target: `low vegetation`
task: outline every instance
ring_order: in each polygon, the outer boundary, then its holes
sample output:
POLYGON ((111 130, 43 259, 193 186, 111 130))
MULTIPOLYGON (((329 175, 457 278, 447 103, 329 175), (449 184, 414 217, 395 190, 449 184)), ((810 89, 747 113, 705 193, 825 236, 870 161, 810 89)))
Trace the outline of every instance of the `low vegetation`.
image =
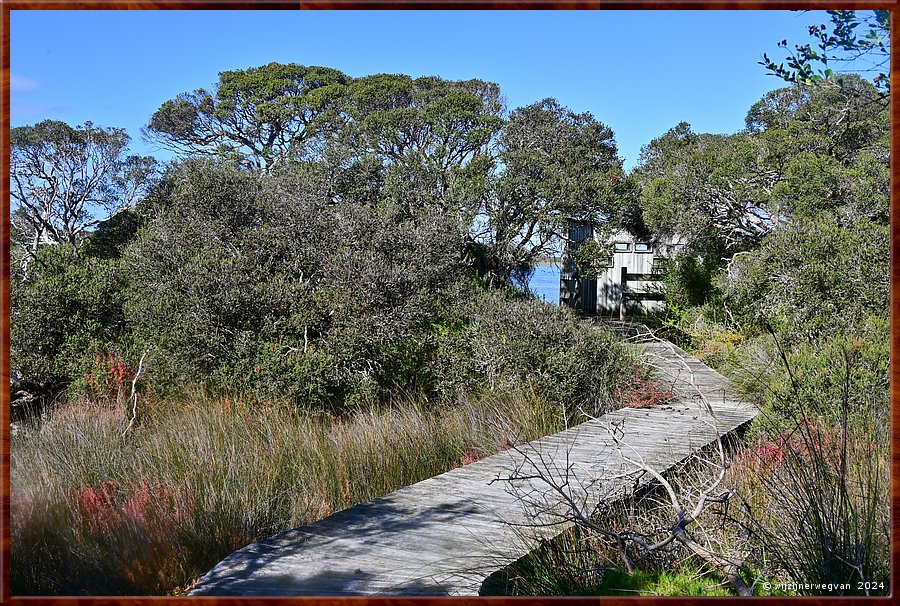
POLYGON ((48 421, 17 434, 12 443, 12 556, 18 564, 12 568, 11 587, 14 594, 117 595, 178 593, 233 550, 269 535, 319 519, 331 513, 561 428, 563 420, 558 410, 528 391, 501 395, 489 394, 445 405, 430 404, 412 395, 381 407, 363 409, 337 417, 298 411, 295 407, 199 394, 183 402, 156 402, 125 441, 121 434, 127 420, 119 407, 74 401, 59 408, 48 421))
POLYGON ((23 186, 13 215, 15 271, 11 287, 11 365, 17 372, 12 392, 18 425, 12 448, 12 590, 14 594, 161 594, 177 592, 235 549, 264 536, 307 522, 610 409, 615 394, 626 391, 632 358, 607 330, 584 327, 573 312, 531 299, 523 290, 533 263, 556 249, 568 213, 620 214, 621 164, 610 129, 587 114, 576 114, 550 99, 507 113, 495 83, 384 75, 354 79, 328 68, 274 64, 221 74, 216 91, 179 95, 152 115, 147 135, 186 155, 164 167, 125 155, 126 136, 120 131, 47 122, 14 130, 13 171, 23 186), (85 196, 112 196, 106 206, 76 203, 41 180, 45 164, 61 172, 74 164, 93 176, 85 196), (133 205, 115 197, 125 188, 141 194, 133 205), (79 218, 67 233, 61 216, 79 218), (69 235, 50 244, 46 233, 69 235))

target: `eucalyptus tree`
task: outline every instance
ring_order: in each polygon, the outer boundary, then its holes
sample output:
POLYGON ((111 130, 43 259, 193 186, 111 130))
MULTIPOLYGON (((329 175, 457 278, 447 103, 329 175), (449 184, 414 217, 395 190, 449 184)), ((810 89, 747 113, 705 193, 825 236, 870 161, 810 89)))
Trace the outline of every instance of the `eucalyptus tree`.
POLYGON ((180 94, 164 103, 153 115, 144 131, 146 136, 166 148, 180 153, 221 157, 249 167, 268 170, 276 163, 286 158, 303 156, 318 127, 329 113, 335 101, 340 98, 350 78, 338 70, 324 67, 274 63, 262 66, 221 72, 214 91, 202 89, 180 94))
POLYGON ((34 125, 14 128, 10 133, 10 171, 11 223, 22 253, 21 262, 24 271, 41 246, 47 244, 69 244, 77 251, 89 231, 105 220, 129 207, 146 193, 155 176, 157 162, 152 158, 126 154, 130 139, 123 129, 98 127, 87 121, 83 126, 72 127, 60 121, 46 120, 34 125))

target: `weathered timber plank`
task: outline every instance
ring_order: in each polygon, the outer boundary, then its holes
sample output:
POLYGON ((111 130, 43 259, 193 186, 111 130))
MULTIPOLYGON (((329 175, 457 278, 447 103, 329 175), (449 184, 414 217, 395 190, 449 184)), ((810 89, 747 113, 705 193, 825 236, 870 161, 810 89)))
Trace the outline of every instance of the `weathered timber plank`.
MULTIPOLYGON (((661 382, 676 392, 676 397, 665 405, 645 409, 623 408, 564 431, 497 454, 339 512, 311 524, 279 534, 234 552, 205 575, 191 595, 475 595, 486 576, 531 551, 541 537, 552 537, 566 529, 567 523, 559 524, 560 500, 545 481, 568 482, 573 499, 589 504, 622 496, 635 485, 634 477, 610 480, 610 476, 636 469, 623 456, 640 459, 657 470, 666 471, 753 418, 757 410, 738 399, 725 378, 668 342, 640 343, 646 362, 658 369, 661 382), (531 500, 544 504, 541 512, 528 507, 531 500)), ((648 473, 638 478, 639 485, 651 480, 648 473)))

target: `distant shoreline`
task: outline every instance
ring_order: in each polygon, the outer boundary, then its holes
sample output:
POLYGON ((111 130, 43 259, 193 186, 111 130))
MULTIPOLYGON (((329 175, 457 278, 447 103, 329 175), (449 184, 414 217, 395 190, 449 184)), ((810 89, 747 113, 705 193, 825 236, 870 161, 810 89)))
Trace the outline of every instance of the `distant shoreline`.
POLYGON ((534 264, 536 266, 541 266, 560 265, 562 261, 561 257, 548 257, 546 258, 542 258, 535 261, 534 264))

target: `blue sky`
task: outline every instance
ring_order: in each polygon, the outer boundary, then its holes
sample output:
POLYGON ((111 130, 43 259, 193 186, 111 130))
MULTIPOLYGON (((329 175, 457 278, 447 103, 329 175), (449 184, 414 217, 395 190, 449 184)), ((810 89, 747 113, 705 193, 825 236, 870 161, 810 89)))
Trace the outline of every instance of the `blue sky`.
POLYGON ((635 164, 641 147, 684 119, 698 132, 731 133, 741 129, 747 109, 766 92, 784 85, 757 63, 765 52, 783 58, 777 42, 786 38, 792 43, 805 41, 806 25, 830 22, 824 12, 756 11, 105 11, 11 11, 11 76, 10 107, 12 127, 51 118, 77 125, 88 120, 100 125, 125 128, 132 137, 132 151, 167 159, 172 157, 141 140, 140 130, 163 102, 182 92, 213 86, 220 72, 274 62, 332 66, 352 76, 380 73, 436 75, 449 79, 479 78, 499 83, 510 110, 551 96, 576 112, 588 111, 612 128, 627 168, 635 164))

